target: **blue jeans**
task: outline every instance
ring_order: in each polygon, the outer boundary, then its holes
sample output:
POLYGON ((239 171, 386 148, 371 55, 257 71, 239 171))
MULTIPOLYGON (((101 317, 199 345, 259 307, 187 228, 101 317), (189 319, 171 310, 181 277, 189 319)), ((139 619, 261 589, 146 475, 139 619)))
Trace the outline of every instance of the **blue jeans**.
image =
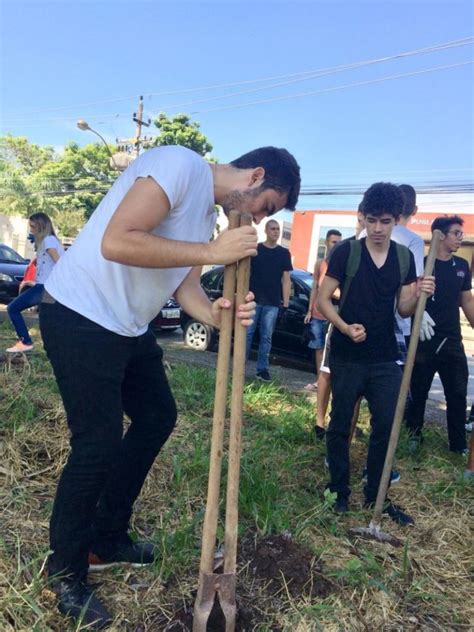
POLYGON ((23 310, 39 305, 43 294, 44 284, 37 284, 22 293, 8 305, 7 310, 12 324, 16 331, 18 338, 26 344, 33 344, 24 320, 21 314, 23 310))
POLYGON ((269 356, 271 348, 272 337, 278 316, 279 310, 278 306, 261 305, 257 304, 256 308, 256 312, 253 324, 247 329, 247 337, 246 354, 248 360, 254 334, 258 326, 260 339, 259 344, 256 371, 260 372, 264 370, 268 370, 269 364, 269 356))
POLYGON ((59 481, 50 524, 50 546, 54 552, 49 561, 50 572, 70 572, 79 577, 86 576, 88 565, 88 553, 94 541, 113 548, 113 543, 127 530, 133 506, 156 456, 172 431, 176 420, 176 407, 162 363, 162 352, 151 331, 137 337, 119 336, 58 303, 42 303, 40 309, 40 326, 45 349, 53 368, 66 413, 70 434, 71 450, 59 481), (123 413, 129 417, 131 423, 124 434, 123 413))
POLYGON ((310 328, 312 336, 308 343, 309 348, 318 350, 324 348, 325 341, 328 321, 315 318, 311 318, 310 324, 310 328))
POLYGON ((330 491, 337 492, 338 497, 348 498, 350 494, 349 438, 354 407, 360 396, 364 395, 367 400, 371 416, 371 432, 369 442, 367 465, 368 480, 364 490, 367 502, 375 502, 384 464, 402 377, 401 367, 394 361, 369 364, 347 362, 330 358, 332 392, 332 402, 331 419, 326 433, 327 457, 331 480, 329 486, 330 491))

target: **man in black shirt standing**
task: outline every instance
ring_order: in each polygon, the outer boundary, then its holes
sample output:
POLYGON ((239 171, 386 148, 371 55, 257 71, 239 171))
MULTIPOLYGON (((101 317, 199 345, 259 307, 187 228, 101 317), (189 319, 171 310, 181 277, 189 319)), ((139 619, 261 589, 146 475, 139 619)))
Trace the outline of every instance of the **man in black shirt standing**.
POLYGON ((269 220, 265 226, 266 240, 258 244, 256 257, 252 258, 251 263, 250 288, 254 294, 257 305, 253 324, 248 328, 247 337, 247 358, 249 354, 255 330, 258 326, 260 338, 258 352, 256 371, 256 378, 266 382, 272 381, 269 371, 269 356, 271 348, 272 338, 280 307, 288 308, 291 283, 289 272, 293 269, 289 250, 279 245, 280 227, 276 220, 269 220))
POLYGON ((434 274, 436 282, 436 291, 426 304, 426 311, 433 321, 434 336, 427 340, 420 342, 417 350, 410 388, 412 399, 408 410, 407 425, 411 435, 410 447, 413 452, 421 443, 426 402, 435 372, 439 373, 446 399, 449 449, 454 452, 463 453, 467 450, 465 431, 466 402, 468 378, 468 366, 462 342, 459 307, 461 307, 472 327, 474 323, 474 299, 471 292, 471 274, 467 260, 454 255, 461 245, 464 233, 462 228, 464 220, 457 216, 436 217, 432 225, 432 231, 438 229, 443 233, 434 267, 434 274))
MULTIPOLYGON (((422 278, 418 283, 413 255, 390 240, 392 230, 401 213, 404 201, 402 193, 398 187, 389 183, 376 183, 365 192, 361 207, 366 222, 367 236, 359 241, 343 243, 333 251, 326 276, 319 291, 318 308, 334 326, 331 342, 330 364, 333 398, 330 424, 326 433, 328 462, 330 474, 329 490, 337 493, 335 511, 347 512, 350 489, 349 437, 354 406, 361 395, 366 397, 371 414, 371 428, 367 464, 367 483, 364 488, 367 507, 375 502, 382 472, 401 381, 401 367, 397 364, 398 354, 393 324, 396 301, 399 292, 398 311, 403 317, 410 316, 415 310, 420 289, 432 294, 434 290, 433 277, 422 278), (349 257, 354 243, 360 248, 360 261, 347 290, 347 277, 349 257), (342 295, 339 314, 334 308, 330 299, 337 287, 341 288, 342 295), (409 264, 403 278, 398 247, 409 264)), ((400 524, 413 524, 413 519, 387 499, 383 511, 400 524)))

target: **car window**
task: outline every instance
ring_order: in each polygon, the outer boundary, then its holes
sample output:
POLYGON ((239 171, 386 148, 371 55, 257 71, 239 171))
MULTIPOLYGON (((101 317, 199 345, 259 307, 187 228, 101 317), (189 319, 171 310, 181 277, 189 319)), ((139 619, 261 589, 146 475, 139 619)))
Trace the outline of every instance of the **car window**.
POLYGON ((290 299, 292 299, 294 298, 297 291, 297 286, 296 288, 295 283, 292 279, 291 283, 290 292, 290 299))
POLYGON ((0 245, 0 259, 4 261, 23 264, 25 261, 21 256, 12 249, 4 245, 0 245))
POLYGON ((201 279, 201 284, 205 289, 210 290, 221 289, 223 282, 223 275, 222 268, 217 268, 214 270, 212 270, 204 275, 201 279))

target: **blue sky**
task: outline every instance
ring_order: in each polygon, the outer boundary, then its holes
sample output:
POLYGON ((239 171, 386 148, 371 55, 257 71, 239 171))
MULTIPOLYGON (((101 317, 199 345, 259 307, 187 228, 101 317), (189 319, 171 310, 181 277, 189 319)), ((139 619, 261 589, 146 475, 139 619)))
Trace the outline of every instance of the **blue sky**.
MULTIPOLYGON (((148 1, 60 2, 5 0, 1 3, 2 75, 0 132, 27 136, 34 142, 62 147, 69 139, 84 144, 96 138, 75 128, 75 120, 84 118, 110 141, 135 133, 131 119, 139 93, 145 96, 145 114, 190 112, 214 146, 213 154, 223 163, 253 148, 268 144, 286 147, 294 153, 302 168, 303 183, 309 186, 356 185, 363 188, 380 179, 419 184, 472 181, 473 155, 473 122, 472 65, 464 66, 296 98, 299 93, 319 91, 473 60, 473 45, 399 59, 230 98, 199 103, 195 101, 264 86, 243 82, 328 68, 387 56, 473 36, 472 2, 468 0, 329 1, 179 2, 148 1), (210 109, 287 96, 291 99, 217 111, 210 109), (188 92, 182 90, 235 83, 234 87, 188 92), (175 90, 173 96, 155 94, 175 90)), ((302 198, 300 207, 315 208, 353 205, 356 198, 302 198)))

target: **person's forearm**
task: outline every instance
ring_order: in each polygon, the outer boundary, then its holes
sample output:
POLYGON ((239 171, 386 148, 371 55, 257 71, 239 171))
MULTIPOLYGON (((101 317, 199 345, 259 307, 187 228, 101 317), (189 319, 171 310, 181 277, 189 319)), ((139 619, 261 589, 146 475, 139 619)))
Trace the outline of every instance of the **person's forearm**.
POLYGON ((123 233, 121 239, 104 236, 101 249, 104 257, 109 260, 126 265, 148 268, 167 268, 195 266, 216 263, 212 259, 212 250, 209 243, 200 243, 171 240, 142 231, 135 230, 123 233))
POLYGON ((215 323, 212 317, 211 307, 211 303, 201 286, 198 284, 184 282, 178 289, 175 294, 175 298, 184 310, 187 313, 198 321, 215 327, 215 323))
POLYGON ((314 281, 313 285, 311 289, 309 300, 308 312, 306 313, 310 314, 312 313, 313 307, 315 304, 316 293, 317 289, 314 281))
POLYGON ((290 293, 291 287, 291 282, 289 277, 283 280, 282 287, 282 293, 283 305, 287 307, 289 304, 290 293))
POLYGON ((406 318, 413 315, 416 309, 418 298, 415 293, 414 295, 404 300, 400 299, 398 305, 398 312, 402 318, 406 318))
POLYGON ((341 333, 346 334, 348 326, 346 322, 340 317, 337 311, 332 303, 330 299, 319 296, 316 304, 317 308, 324 317, 338 329, 341 333))
POLYGON ((471 327, 474 327, 474 301, 471 301, 467 304, 462 306, 462 309, 471 327))

